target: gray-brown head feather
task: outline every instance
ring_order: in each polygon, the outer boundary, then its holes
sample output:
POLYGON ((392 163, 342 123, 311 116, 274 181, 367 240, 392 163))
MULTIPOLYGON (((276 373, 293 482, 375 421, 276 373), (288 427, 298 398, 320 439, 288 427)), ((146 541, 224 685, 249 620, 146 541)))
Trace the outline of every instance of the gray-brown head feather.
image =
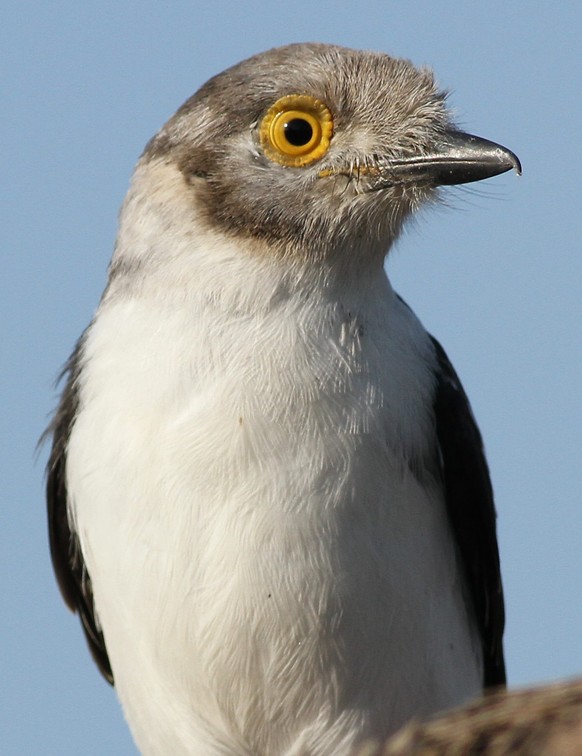
POLYGON ((432 74, 405 61, 384 55, 319 44, 297 44, 275 49, 248 59, 210 80, 179 109, 145 149, 143 160, 161 159, 176 163, 210 223, 229 233, 263 238, 280 247, 309 247, 313 256, 324 256, 339 245, 359 244, 364 235, 368 248, 382 255, 399 232, 405 216, 431 192, 413 186, 383 191, 381 199, 364 194, 359 185, 359 167, 373 165, 378 158, 427 152, 450 122, 443 95, 435 86, 432 74), (277 99, 288 94, 308 94, 326 103, 334 118, 334 132, 329 152, 317 163, 293 169, 273 162, 261 150, 258 133, 260 120, 277 99), (324 181, 320 175, 327 170, 330 174, 324 181))

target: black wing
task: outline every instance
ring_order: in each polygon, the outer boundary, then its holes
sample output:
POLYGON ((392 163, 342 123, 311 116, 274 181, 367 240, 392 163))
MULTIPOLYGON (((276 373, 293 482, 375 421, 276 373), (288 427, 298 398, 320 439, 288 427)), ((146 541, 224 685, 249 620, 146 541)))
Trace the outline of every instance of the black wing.
POLYGON ((490 478, 481 436, 462 385, 444 350, 437 340, 432 337, 439 368, 434 403, 437 436, 442 458, 447 511, 465 569, 468 585, 482 638, 484 663, 484 687, 505 685, 506 679, 502 639, 505 619, 503 594, 496 531, 496 515, 490 478))
POLYGON ((79 356, 83 347, 81 338, 63 372, 66 383, 57 412, 45 435, 52 435, 52 448, 47 467, 47 501, 50 548, 53 566, 62 595, 67 605, 79 614, 91 653, 104 677, 113 685, 113 676, 103 636, 95 616, 91 581, 84 562, 78 538, 69 521, 66 476, 67 447, 73 423, 77 414, 79 402, 77 385, 79 370, 79 356))

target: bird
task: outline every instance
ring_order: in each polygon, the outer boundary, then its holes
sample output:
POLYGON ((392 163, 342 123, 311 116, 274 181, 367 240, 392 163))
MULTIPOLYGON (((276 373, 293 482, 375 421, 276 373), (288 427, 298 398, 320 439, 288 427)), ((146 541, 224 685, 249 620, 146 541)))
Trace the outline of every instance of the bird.
POLYGON ((392 287, 383 263, 406 222, 421 208, 438 202, 443 187, 476 181, 521 168, 517 155, 502 146, 458 129, 432 71, 386 54, 317 43, 294 43, 258 54, 213 77, 185 102, 144 148, 121 211, 118 234, 104 294, 63 371, 64 390, 47 432, 53 439, 47 467, 47 508, 52 562, 64 600, 78 614, 97 667, 115 688, 137 747, 147 756, 194 754, 338 755, 350 753, 371 738, 384 739, 409 720, 455 706, 506 680, 503 651, 504 607, 492 487, 481 436, 462 385, 445 352, 392 287))

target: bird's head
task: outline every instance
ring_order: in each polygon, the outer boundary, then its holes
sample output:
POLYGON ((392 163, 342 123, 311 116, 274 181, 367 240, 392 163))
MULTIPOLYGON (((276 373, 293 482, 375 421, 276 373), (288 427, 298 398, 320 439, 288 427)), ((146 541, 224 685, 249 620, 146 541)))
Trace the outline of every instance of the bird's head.
POLYGON ((323 258, 340 250, 364 248, 382 259, 408 215, 434 194, 437 186, 470 182, 520 167, 515 155, 499 145, 462 133, 453 126, 443 93, 436 86, 431 72, 385 55, 320 44, 294 44, 254 56, 213 78, 185 103, 146 148, 143 159, 169 161, 178 168, 202 217, 225 233, 264 241, 284 254, 299 254, 323 258))

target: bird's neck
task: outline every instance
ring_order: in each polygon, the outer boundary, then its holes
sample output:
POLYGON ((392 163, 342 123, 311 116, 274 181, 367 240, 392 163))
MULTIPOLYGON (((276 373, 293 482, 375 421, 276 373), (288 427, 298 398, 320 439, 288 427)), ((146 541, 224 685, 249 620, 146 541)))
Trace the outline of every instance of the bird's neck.
POLYGON ((310 297, 365 302, 379 284, 388 294, 390 288, 382 265, 390 239, 371 239, 369 234, 354 234, 346 238, 339 234, 331 237, 325 249, 307 241, 274 248, 266 239, 240 238, 222 232, 209 225, 184 190, 183 177, 170 166, 150 165, 139 167, 122 211, 118 240, 110 271, 110 281, 105 297, 109 299, 119 294, 160 298, 168 304, 172 301, 182 307, 189 299, 203 297, 224 308, 243 312, 270 307, 274 302, 294 297, 307 301, 310 297))

